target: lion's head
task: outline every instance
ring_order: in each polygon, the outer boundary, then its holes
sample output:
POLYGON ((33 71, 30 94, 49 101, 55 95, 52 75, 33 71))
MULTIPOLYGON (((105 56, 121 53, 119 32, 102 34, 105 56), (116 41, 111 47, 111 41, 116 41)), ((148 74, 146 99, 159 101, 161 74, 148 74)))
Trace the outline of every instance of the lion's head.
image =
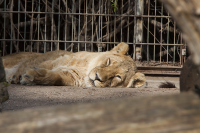
POLYGON ((97 66, 94 68, 89 72, 87 80, 91 86, 100 87, 138 87, 142 86, 145 82, 145 77, 143 73, 137 72, 137 69, 135 63, 131 57, 125 54, 128 52, 129 47, 128 45, 124 43, 120 43, 110 51, 108 51, 101 55, 97 60, 97 66))

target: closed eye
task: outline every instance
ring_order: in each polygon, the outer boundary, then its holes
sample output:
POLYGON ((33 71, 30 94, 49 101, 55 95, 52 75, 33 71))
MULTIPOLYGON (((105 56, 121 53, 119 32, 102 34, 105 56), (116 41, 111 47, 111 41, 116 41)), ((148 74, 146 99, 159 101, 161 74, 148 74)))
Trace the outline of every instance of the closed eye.
POLYGON ((121 76, 119 75, 115 76, 121 79, 121 76))
POLYGON ((106 65, 109 66, 111 64, 110 57, 107 61, 106 65))

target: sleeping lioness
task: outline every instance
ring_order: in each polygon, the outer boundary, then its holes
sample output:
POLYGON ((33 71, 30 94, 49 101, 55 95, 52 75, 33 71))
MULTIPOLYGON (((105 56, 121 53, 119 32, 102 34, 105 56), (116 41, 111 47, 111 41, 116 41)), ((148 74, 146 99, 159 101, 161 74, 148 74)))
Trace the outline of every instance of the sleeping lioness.
MULTIPOLYGON (((122 42, 112 49, 111 51, 94 53, 96 52, 81 52, 73 53, 65 51, 53 51, 38 55, 38 54, 32 56, 32 57, 24 59, 20 59, 18 63, 5 64, 7 56, 3 57, 3 62, 7 76, 6 77, 8 82, 16 83, 20 83, 24 85, 57 85, 68 86, 91 87, 138 87, 142 86, 145 82, 145 77, 143 73, 137 72, 136 64, 131 57, 126 54, 130 46, 122 42), (12 70, 12 73, 8 72, 12 70)), ((19 57, 25 54, 23 52, 18 54, 18 58, 19 57)), ((17 58, 17 56, 14 57, 17 58)))

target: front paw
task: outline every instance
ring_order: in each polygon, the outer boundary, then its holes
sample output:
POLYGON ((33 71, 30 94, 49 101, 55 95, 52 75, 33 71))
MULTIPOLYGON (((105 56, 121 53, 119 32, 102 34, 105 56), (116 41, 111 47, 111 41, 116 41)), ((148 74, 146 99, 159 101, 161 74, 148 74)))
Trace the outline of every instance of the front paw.
POLYGON ((31 75, 28 70, 23 76, 22 74, 22 77, 20 81, 20 84, 25 85, 35 85, 34 80, 34 75, 31 75))
POLYGON ((23 77, 21 78, 20 83, 23 85, 32 85, 41 84, 42 81, 45 76, 46 76, 47 70, 42 68, 38 68, 34 67, 33 69, 27 70, 25 74, 21 76, 23 77))
POLYGON ((8 76, 7 82, 10 83, 15 84, 19 83, 21 75, 20 76, 12 75, 9 77, 8 76))
POLYGON ((8 83, 12 83, 12 80, 14 75, 10 75, 12 76, 9 76, 6 80, 8 83))

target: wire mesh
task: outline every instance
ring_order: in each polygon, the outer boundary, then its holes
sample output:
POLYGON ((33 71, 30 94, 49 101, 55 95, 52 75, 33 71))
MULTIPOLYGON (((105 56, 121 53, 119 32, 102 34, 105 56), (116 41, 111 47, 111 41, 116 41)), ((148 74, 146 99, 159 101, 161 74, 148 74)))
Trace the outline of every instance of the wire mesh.
POLYGON ((34 1, 20 0, 16 1, 10 0, 3 0, 0 4, 0 14, 2 18, 0 21, 3 24, 0 31, 1 40, 0 51, 2 56, 13 53, 25 51, 28 52, 46 52, 56 50, 65 50, 75 52, 81 51, 104 52, 111 49, 116 45, 122 41, 128 43, 130 48, 128 53, 133 59, 137 61, 137 65, 146 66, 166 66, 170 67, 177 66, 181 67, 186 57, 187 51, 183 53, 186 49, 186 44, 183 39, 181 33, 172 19, 168 12, 164 9, 163 4, 156 0, 126 0, 75 0, 42 0, 34 1), (139 61, 136 57, 138 51, 142 57, 139 61), (137 12, 142 10, 142 12, 137 13, 137 12), (141 39, 138 40, 139 35, 141 39))

